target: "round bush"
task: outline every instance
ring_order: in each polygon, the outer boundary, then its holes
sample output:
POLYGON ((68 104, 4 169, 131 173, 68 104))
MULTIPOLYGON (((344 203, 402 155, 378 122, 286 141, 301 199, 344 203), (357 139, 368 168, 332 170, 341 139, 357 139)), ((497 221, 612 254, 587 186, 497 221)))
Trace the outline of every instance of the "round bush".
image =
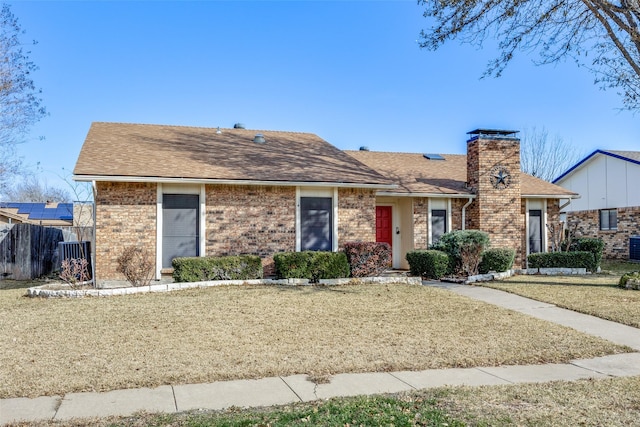
POLYGON ((510 270, 513 265, 515 257, 515 250, 511 248, 493 248, 485 251, 482 255, 482 259, 479 265, 479 273, 485 274, 491 271, 498 272, 502 272, 510 270))

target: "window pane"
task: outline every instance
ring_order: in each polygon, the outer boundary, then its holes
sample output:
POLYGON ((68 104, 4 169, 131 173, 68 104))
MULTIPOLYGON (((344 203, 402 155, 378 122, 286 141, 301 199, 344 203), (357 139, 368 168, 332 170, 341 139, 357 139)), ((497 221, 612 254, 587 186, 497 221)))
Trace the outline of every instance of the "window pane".
POLYGON ((529 210, 529 253, 535 253, 542 252, 542 214, 541 210, 529 210))
POLYGON ((601 210, 600 213, 600 229, 603 230, 608 230, 609 228, 609 211, 605 210, 601 210))
POLYGON ((316 250, 331 251, 333 246, 332 243, 332 198, 312 197, 301 197, 300 202, 301 228, 301 250, 316 250))
POLYGON ((431 223, 432 243, 437 243, 442 235, 446 233, 446 210, 432 210, 431 223))
POLYGON ((173 259, 177 257, 199 256, 199 228, 198 220, 199 196, 195 195, 179 195, 163 194, 163 228, 162 251, 162 268, 170 268, 173 259))
POLYGON ((617 229, 617 210, 610 210, 609 213, 609 229, 617 229))

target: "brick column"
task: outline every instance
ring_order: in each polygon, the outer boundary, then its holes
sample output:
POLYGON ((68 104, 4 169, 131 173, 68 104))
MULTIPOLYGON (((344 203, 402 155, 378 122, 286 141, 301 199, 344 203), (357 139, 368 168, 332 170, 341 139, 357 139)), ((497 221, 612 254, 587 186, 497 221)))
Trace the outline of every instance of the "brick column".
POLYGON ((520 147, 519 140, 513 131, 478 130, 470 133, 471 137, 467 142, 467 182, 477 196, 473 203, 467 208, 467 228, 481 230, 489 233, 492 247, 510 247, 516 250, 516 267, 522 266, 522 240, 524 233, 524 218, 521 212, 520 167, 520 147))

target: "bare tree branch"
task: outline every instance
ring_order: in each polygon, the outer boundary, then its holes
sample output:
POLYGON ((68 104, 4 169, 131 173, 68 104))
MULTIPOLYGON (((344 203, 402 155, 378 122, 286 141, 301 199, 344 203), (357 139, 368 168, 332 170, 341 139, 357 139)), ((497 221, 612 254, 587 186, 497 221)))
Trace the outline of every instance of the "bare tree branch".
POLYGON ((421 47, 435 50, 447 41, 456 38, 464 42, 479 45, 490 38, 498 41, 499 54, 486 67, 485 76, 499 76, 517 52, 538 52, 538 64, 553 63, 569 57, 596 74, 596 82, 605 88, 618 88, 625 108, 636 110, 640 108, 640 8, 638 0, 553 0, 546 2, 527 0, 418 0, 418 4, 425 6, 424 13, 431 27, 421 32, 421 47))

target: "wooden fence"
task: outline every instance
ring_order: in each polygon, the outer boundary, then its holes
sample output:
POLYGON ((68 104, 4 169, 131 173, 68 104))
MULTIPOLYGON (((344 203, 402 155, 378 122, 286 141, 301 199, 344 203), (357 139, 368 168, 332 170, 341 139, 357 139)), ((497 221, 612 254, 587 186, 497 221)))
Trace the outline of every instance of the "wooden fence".
POLYGON ((83 229, 81 234, 75 227, 47 227, 30 224, 0 224, 0 279, 29 280, 48 275, 59 269, 60 263, 58 256, 58 243, 77 240, 76 234, 92 235, 92 229, 83 229))

